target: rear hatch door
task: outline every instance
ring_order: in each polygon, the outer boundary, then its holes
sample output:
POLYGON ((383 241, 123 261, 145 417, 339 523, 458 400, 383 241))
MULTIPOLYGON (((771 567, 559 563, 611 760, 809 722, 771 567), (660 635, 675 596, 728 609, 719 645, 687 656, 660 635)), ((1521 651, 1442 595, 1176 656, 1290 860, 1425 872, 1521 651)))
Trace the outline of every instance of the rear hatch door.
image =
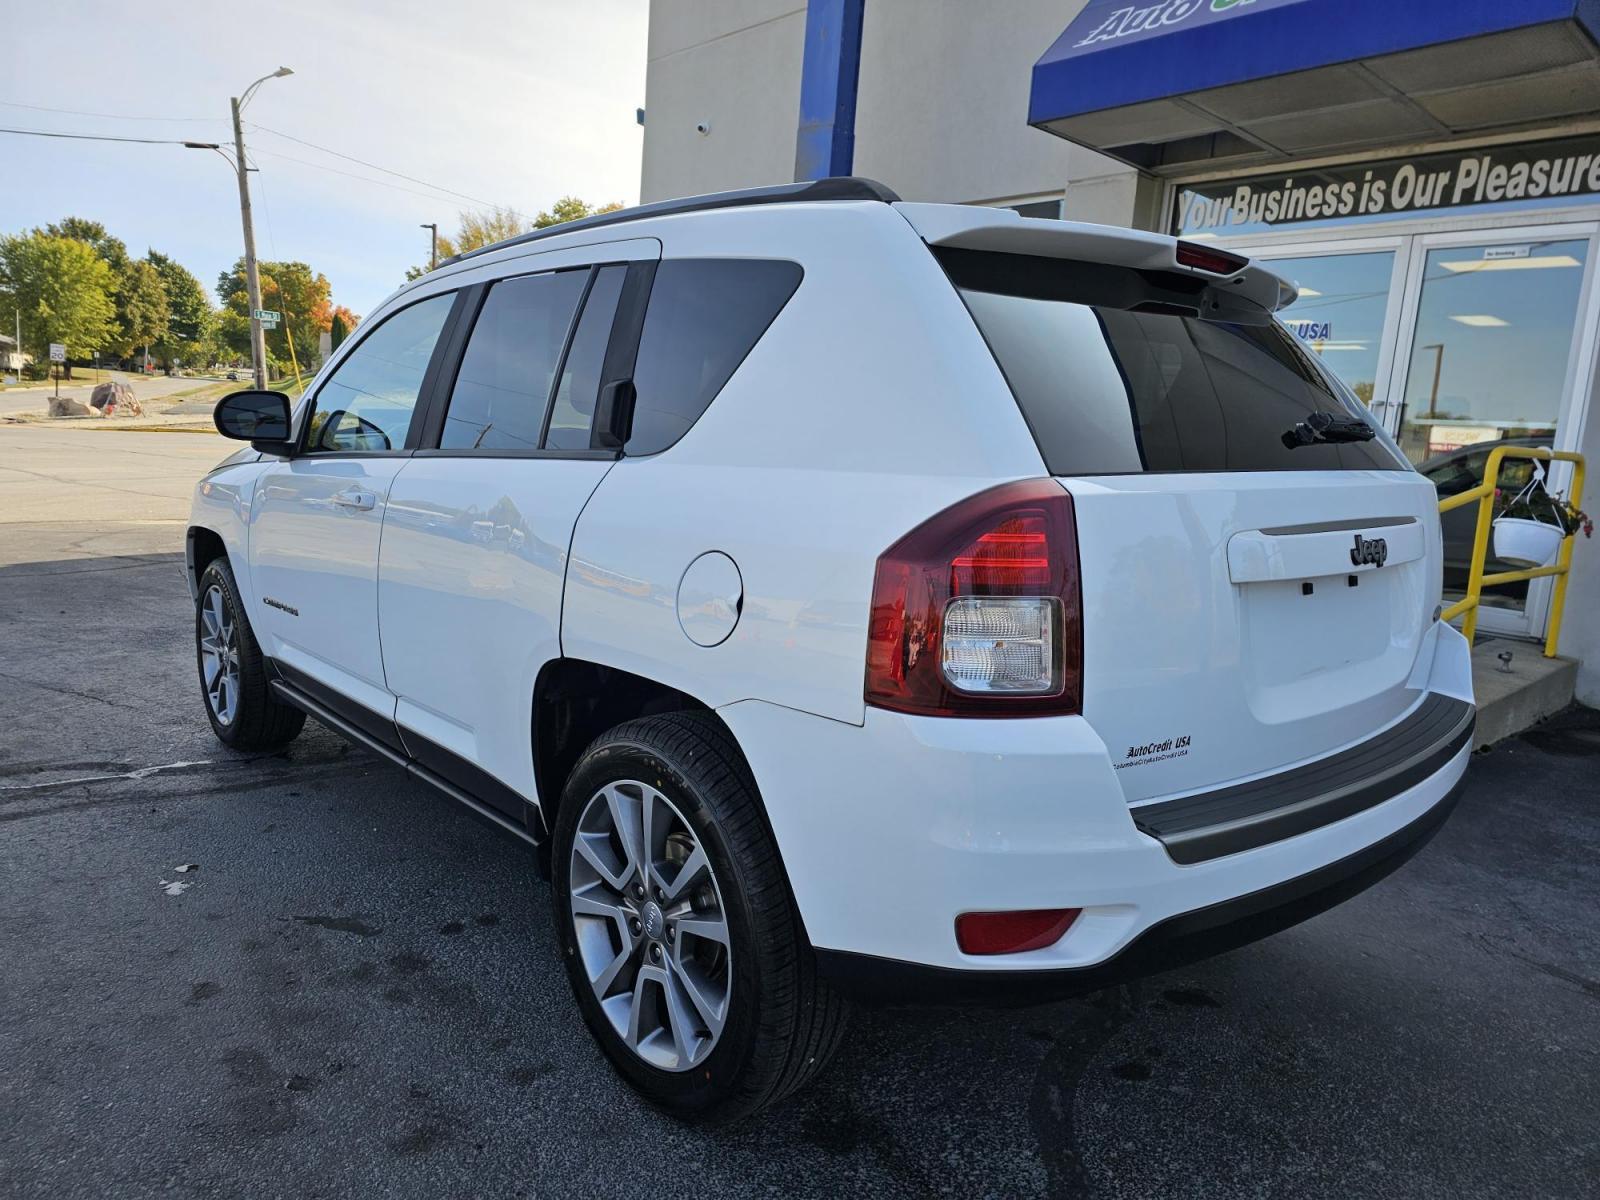
POLYGON ((1419 698, 1413 677, 1440 592, 1439 526, 1434 490, 1368 420, 1365 408, 1258 301, 1290 293, 1252 267, 1223 278, 1159 266, 1173 261, 1174 240, 1136 234, 1132 249, 1112 249, 1092 261, 1033 253, 1052 245, 1049 230, 1031 231, 1026 253, 971 244, 970 235, 934 248, 1006 377, 1051 471, 1074 496, 1084 603, 1084 714, 1107 743, 1129 801, 1174 795, 1270 772, 1334 752, 1399 719, 1419 698))

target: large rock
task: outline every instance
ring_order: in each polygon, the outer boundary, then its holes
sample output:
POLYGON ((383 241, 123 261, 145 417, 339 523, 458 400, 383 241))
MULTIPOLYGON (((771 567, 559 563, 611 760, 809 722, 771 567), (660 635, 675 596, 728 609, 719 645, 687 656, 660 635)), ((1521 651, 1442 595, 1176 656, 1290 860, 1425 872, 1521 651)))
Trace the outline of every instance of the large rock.
POLYGON ((48 399, 48 412, 50 417, 96 417, 102 415, 101 411, 72 397, 50 395, 48 399))
POLYGON ((94 389, 89 404, 103 416, 143 416, 143 408, 129 385, 119 381, 110 381, 100 384, 94 389))

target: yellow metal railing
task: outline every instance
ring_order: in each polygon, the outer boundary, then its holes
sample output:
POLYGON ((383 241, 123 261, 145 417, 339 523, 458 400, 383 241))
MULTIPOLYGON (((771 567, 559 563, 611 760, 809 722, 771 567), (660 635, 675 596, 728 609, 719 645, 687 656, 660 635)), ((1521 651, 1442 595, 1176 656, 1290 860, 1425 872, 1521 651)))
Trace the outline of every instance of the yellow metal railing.
POLYGON ((1474 636, 1482 590, 1486 587, 1552 576, 1557 578, 1548 619, 1544 653, 1546 657, 1555 657, 1563 611, 1574 539, 1572 532, 1562 540, 1555 565, 1483 575, 1493 520, 1493 505, 1502 461, 1507 457, 1570 462, 1574 464, 1569 499, 1574 506, 1581 506, 1586 461, 1581 454, 1520 446, 1499 446, 1489 453, 1482 484, 1444 500, 1439 505, 1441 514, 1477 501, 1479 507, 1473 548, 1465 597, 1443 611, 1441 618, 1447 621, 1466 613, 1462 631, 1470 643, 1474 636))

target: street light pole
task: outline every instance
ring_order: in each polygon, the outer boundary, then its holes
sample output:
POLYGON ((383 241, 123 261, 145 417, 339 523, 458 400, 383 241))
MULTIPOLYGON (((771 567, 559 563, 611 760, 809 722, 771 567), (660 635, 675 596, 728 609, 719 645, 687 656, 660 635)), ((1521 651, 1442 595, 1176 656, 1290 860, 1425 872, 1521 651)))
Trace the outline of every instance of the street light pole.
POLYGON ((429 229, 431 233, 430 271, 436 269, 438 264, 438 223, 423 223, 418 227, 429 229))
POLYGON ((293 73, 290 68, 280 66, 276 71, 255 81, 239 97, 230 99, 231 112, 234 136, 235 162, 238 183, 245 252, 246 281, 250 314, 250 336, 254 382, 257 390, 266 390, 266 355, 264 329, 256 313, 260 310, 262 301, 248 182, 248 168, 245 154, 241 114, 256 89, 269 79, 287 76, 293 73))

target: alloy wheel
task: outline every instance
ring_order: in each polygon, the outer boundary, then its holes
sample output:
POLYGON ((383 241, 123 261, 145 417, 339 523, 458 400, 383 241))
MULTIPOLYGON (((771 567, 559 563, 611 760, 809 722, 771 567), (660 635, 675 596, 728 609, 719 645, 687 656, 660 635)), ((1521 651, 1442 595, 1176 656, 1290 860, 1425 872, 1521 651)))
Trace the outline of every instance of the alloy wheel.
POLYGON ((240 660, 237 623, 221 586, 213 583, 204 594, 200 612, 200 651, 203 683, 211 710, 220 725, 231 725, 237 713, 240 691, 240 660))
POLYGON ((610 783, 590 798, 577 824, 571 857, 570 898, 577 948, 585 976, 613 1029, 642 1060, 665 1071, 685 1071, 703 1062, 712 1051, 727 1020, 731 991, 730 938, 725 908, 711 863, 695 832, 675 805, 657 789, 634 779, 610 783))

